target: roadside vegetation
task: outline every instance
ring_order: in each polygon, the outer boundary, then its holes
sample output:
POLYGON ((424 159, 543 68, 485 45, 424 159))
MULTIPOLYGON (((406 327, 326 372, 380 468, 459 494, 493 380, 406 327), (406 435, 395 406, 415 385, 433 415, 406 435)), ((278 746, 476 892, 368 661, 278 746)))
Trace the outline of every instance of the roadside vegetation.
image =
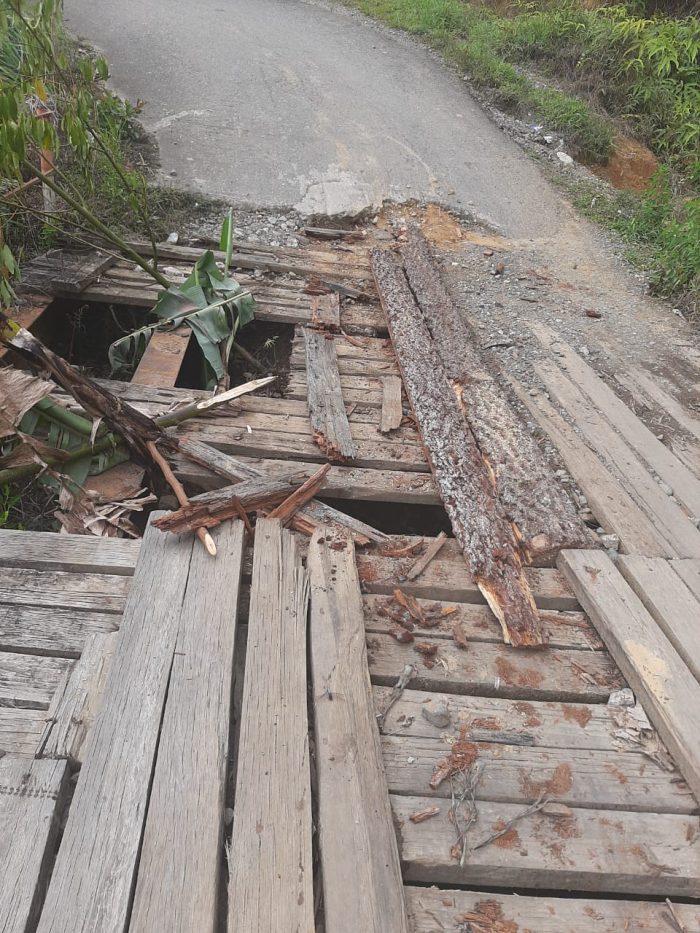
POLYGON ((660 167, 645 194, 589 192, 585 187, 574 190, 574 201, 592 218, 616 230, 632 246, 631 258, 649 270, 655 293, 683 300, 689 311, 700 310, 700 23, 696 4, 683 1, 660 3, 639 0, 615 5, 567 0, 563 2, 468 2, 464 0, 350 0, 351 4, 389 25, 422 37, 460 69, 497 107, 563 136, 574 155, 583 162, 605 164, 613 153, 617 133, 621 131, 645 143, 660 160, 660 167))

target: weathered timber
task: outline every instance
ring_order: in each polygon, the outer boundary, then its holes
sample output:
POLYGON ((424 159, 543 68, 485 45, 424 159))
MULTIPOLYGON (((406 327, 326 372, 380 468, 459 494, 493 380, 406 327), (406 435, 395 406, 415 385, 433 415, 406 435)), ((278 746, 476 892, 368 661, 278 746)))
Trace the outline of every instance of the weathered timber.
MULTIPOLYGON (((118 261, 119 257, 94 250, 59 249, 47 254, 46 258, 51 260, 52 288, 59 292, 75 295, 79 294, 88 286, 97 281, 104 272, 118 261)), ((40 287, 43 282, 40 263, 29 263, 24 271, 22 284, 25 288, 40 287)))
POLYGON ((435 558, 442 548, 447 539, 447 534, 441 531, 436 538, 431 543, 425 551, 408 570, 405 575, 406 580, 413 580, 420 576, 423 572, 435 558))
MULTIPOLYGON (((38 296, 32 296, 31 302, 22 307, 13 307, 10 311, 11 318, 22 327, 31 331, 32 328, 43 315, 52 302, 52 298, 42 298, 38 296)), ((7 347, 0 345, 0 360, 10 353, 9 359, 11 359, 12 353, 7 347)))
POLYGON ((239 520, 220 529, 215 536, 217 551, 215 567, 200 548, 193 555, 182 611, 183 624, 178 635, 149 802, 132 913, 129 928, 130 933, 212 933, 216 928, 229 739, 237 608, 245 534, 244 526, 239 520))
POLYGON ((68 769, 64 761, 40 761, 8 755, 0 759, 0 898, 0 929, 5 933, 29 933, 34 929, 51 866, 55 839, 59 829, 63 806, 68 788, 68 769))
POLYGON ((330 469, 330 464, 324 464, 310 477, 269 513, 268 518, 279 519, 284 526, 288 525, 300 509, 311 500, 324 483, 326 476, 330 469))
POLYGON ((117 574, 132 575, 140 548, 140 541, 116 538, 94 538, 81 535, 57 534, 50 532, 33 532, 4 529, 0 531, 0 564, 3 568, 14 567, 38 570, 117 574))
POLYGON ((700 600, 700 560, 694 559, 678 559, 670 562, 673 569, 693 594, 697 600, 700 600))
MULTIPOLYGON (((392 795, 392 803, 400 828, 402 862, 405 881, 448 883, 472 886, 492 885, 497 878, 498 886, 547 890, 590 891, 610 893, 692 897, 700 894, 700 850, 693 843, 697 829, 697 816, 570 808, 570 815, 549 815, 541 811, 518 821, 503 841, 468 851, 464 867, 449 854, 455 840, 455 828, 448 816, 450 801, 441 802, 438 816, 415 826, 409 815, 435 804, 435 797, 392 795)), ((524 811, 522 805, 499 802, 476 801, 477 824, 468 832, 472 847, 524 811)))
POLYGON ((438 930, 456 930, 469 923, 474 933, 510 933, 529 930, 539 933, 618 933, 623 930, 627 933, 683 933, 700 929, 700 908, 685 903, 673 904, 671 910, 666 903, 632 900, 516 895, 407 886, 405 890, 412 933, 434 933, 438 930), (674 912, 684 928, 674 924, 674 912))
POLYGON ((700 603, 674 571, 670 562, 660 559, 629 555, 620 558, 617 565, 645 607, 657 622, 662 630, 697 680, 700 681, 700 603))
POLYGON ((685 779, 696 795, 700 797, 700 748, 697 741, 697 724, 700 719, 700 685, 666 636, 607 556, 599 551, 565 551, 560 555, 559 564, 599 633, 678 765, 685 779))
POLYGON ((30 757, 34 757, 43 733, 46 717, 46 710, 0 706, 0 759, 4 754, 30 757))
POLYGON ((315 930, 311 843, 312 824, 306 689, 306 618, 310 586, 292 535, 276 520, 262 519, 257 523, 237 773, 231 850, 229 859, 228 922, 231 933, 262 933, 279 930, 311 933, 315 930))
MULTIPOLYGON (((124 601, 131 584, 130 578, 125 575, 100 573, 70 573, 62 571, 25 569, 10 567, 0 577, 0 604, 56 607, 98 610, 108 613, 121 613, 124 608, 124 601)), ((62 536, 55 535, 58 542, 62 536)))
POLYGON ((402 383, 399 376, 387 376, 382 379, 382 401, 380 427, 382 434, 397 430, 400 426, 403 418, 402 399, 402 383))
POLYGON ((48 709, 51 699, 66 673, 72 668, 74 661, 65 658, 34 656, 36 655, 12 652, 0 652, 0 706, 10 706, 43 709, 48 709))
POLYGON ((407 277, 461 410, 484 458, 494 474, 497 494, 510 520, 514 522, 527 563, 539 563, 552 559, 561 548, 591 546, 590 534, 577 515, 571 500, 553 474, 535 440, 514 411, 474 345, 474 337, 463 315, 454 305, 444 285, 425 238, 417 227, 412 227, 401 250, 407 277))
POLYGON ((332 461, 353 460, 357 455, 345 408, 333 339, 309 329, 304 329, 307 365, 309 419, 313 432, 314 440, 323 453, 332 461))
POLYGON ((147 527, 123 619, 117 647, 96 721, 88 735, 83 762, 38 929, 42 933, 85 933, 96 930, 125 930, 129 914, 151 779, 192 552, 192 540, 182 541, 147 527))
POLYGON ((340 306, 338 292, 332 292, 327 295, 319 295, 311 297, 311 323, 312 327, 336 333, 340 331, 340 306))
POLYGON ((86 737, 96 717, 116 647, 117 634, 88 635, 80 658, 66 676, 54 695, 47 714, 46 725, 36 753, 38 757, 68 759, 74 766, 82 764, 82 751, 86 737))
POLYGON ((182 326, 170 331, 157 330, 152 333, 149 343, 132 377, 132 382, 148 385, 175 385, 189 344, 192 331, 188 326, 182 326))
POLYGON ((408 933, 399 858, 372 699, 364 640, 363 610, 352 542, 345 538, 341 549, 333 549, 321 530, 311 540, 308 559, 311 590, 310 641, 315 720, 315 738, 319 807, 318 818, 325 929, 330 933, 353 933, 357 930, 376 933, 408 933))
POLYGON ((404 384, 421 432, 444 505, 475 581, 501 624, 506 642, 520 646, 544 644, 544 640, 534 600, 523 572, 519 549, 512 525, 495 493, 490 469, 482 457, 473 434, 469 431, 427 328, 396 259, 388 251, 372 250, 373 271, 403 376, 404 384))
POLYGON ((92 610, 80 610, 71 608, 9 604, 0 604, 0 651, 21 652, 29 654, 73 658, 79 658, 89 637, 98 634, 110 634, 118 629, 119 615, 92 610))

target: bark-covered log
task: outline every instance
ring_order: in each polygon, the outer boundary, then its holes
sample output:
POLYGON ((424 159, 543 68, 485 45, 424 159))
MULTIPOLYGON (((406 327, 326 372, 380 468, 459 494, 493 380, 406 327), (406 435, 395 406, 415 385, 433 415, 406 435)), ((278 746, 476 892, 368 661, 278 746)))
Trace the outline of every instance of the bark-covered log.
POLYGON ((513 528, 495 492, 493 475, 481 455, 477 442, 468 427, 425 323, 402 270, 393 254, 375 249, 372 253, 372 268, 403 377, 405 387, 419 427, 444 505, 472 575, 502 627, 505 641, 514 645, 541 645, 546 642, 532 595, 524 575, 519 549, 513 528))
POLYGON ((542 563, 551 559, 563 548, 591 547, 591 537, 576 512, 572 502, 547 465, 537 444, 509 404, 497 382, 488 371, 476 347, 468 325, 448 295, 423 234, 414 227, 401 251, 404 259, 406 276, 417 301, 464 417, 476 440, 482 455, 495 474, 497 494, 516 530, 526 563, 542 563))

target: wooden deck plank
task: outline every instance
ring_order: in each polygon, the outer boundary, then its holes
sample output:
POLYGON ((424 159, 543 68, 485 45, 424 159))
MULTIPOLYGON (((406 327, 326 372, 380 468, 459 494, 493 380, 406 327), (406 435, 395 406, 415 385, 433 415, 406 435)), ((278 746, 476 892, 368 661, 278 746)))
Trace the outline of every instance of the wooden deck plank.
MULTIPOLYGON (((476 790, 476 799, 519 804, 526 808, 542 792, 556 797, 557 801, 572 807, 663 813, 698 814, 698 805, 684 781, 678 782, 678 774, 667 771, 640 752, 625 755, 616 750, 605 752, 598 750, 567 748, 543 748, 486 741, 468 742, 483 770, 481 780, 476 790)), ((430 788, 430 780, 440 764, 450 757, 453 739, 418 739, 412 736, 383 736, 382 751, 390 793, 394 794, 432 797, 449 800, 452 790, 450 780, 445 780, 435 789, 430 788)))
POLYGON ((215 563, 201 547, 194 550, 182 612, 183 619, 176 646, 146 820, 133 908, 129 928, 130 933, 212 932, 216 929, 222 847, 238 599, 245 534, 243 523, 235 520, 212 532, 218 549, 215 563))
POLYGON ((625 556, 620 558, 617 565, 630 585, 645 607, 655 620, 696 679, 700 682, 700 603, 674 571, 670 563, 664 560, 637 556, 625 556))
POLYGON ((4 567, 14 567, 37 570, 48 570, 129 576, 133 574, 140 547, 140 541, 122 538, 97 538, 90 536, 22 531, 3 529, 0 533, 0 564, 4 567))
POLYGON ((675 557, 677 552, 671 543, 655 524, 642 510, 618 481, 545 397, 540 393, 531 396, 518 381, 509 380, 514 392, 556 447, 565 465, 586 497, 590 507, 599 522, 607 531, 619 535, 622 550, 628 553, 638 553, 662 557, 675 557))
POLYGON ((95 634, 106 634, 118 630, 119 614, 100 612, 96 610, 83 610, 43 606, 35 607, 30 605, 0 604, 0 651, 11 651, 29 654, 73 658, 79 657, 88 638, 95 634))
MULTIPOLYGON (((456 839, 454 826, 448 817, 449 801, 439 802, 440 812, 433 818, 415 825, 409 815, 436 804, 435 798, 392 795, 392 804, 400 829, 405 881, 412 882, 490 886, 621 894, 693 897, 700 893, 700 848, 692 843, 697 833, 697 816, 572 808, 569 816, 549 816, 539 812, 519 821, 508 834, 492 844, 469 852, 463 869, 450 853, 456 839)), ((525 809, 517 804, 476 801, 477 822, 468 835, 472 845, 476 845, 525 809)))
MULTIPOLYGON (((10 309, 8 313, 10 318, 22 327, 31 332, 34 325, 43 315, 52 302, 51 298, 43 298, 39 296, 32 296, 31 301, 23 307, 14 307, 10 309)), ((0 348, 0 362, 7 354, 11 354, 8 359, 12 359, 13 350, 3 345, 0 348)))
MULTIPOLYGON (((671 909, 663 902, 593 898, 587 899, 547 896, 541 897, 406 886, 406 896, 412 933, 435 933, 439 930, 459 930, 460 924, 471 923, 474 933, 516 933, 520 930, 536 933, 614 933, 672 933, 677 930, 671 909)), ((679 903, 673 905, 673 910, 688 933, 700 932, 700 907, 679 903)))
POLYGON ((229 931, 244 933, 292 930, 302 933, 314 932, 314 913, 311 840, 311 804, 306 691, 306 616, 308 604, 308 580, 291 533, 283 530, 279 521, 264 519, 257 524, 248 637, 231 848, 228 911, 229 931))
POLYGON ((175 385, 189 344, 192 332, 189 327, 183 326, 171 331, 162 331, 156 330, 152 335, 145 351, 132 377, 132 381, 140 384, 151 385, 175 385))
POLYGON ((393 432, 400 428, 403 417, 402 398, 402 383, 399 376, 387 376, 382 379, 382 400, 380 430, 383 433, 393 432))
POLYGON ((394 256, 388 252, 375 249, 371 254, 373 272, 384 311, 388 318, 393 345, 400 365, 407 395, 417 421, 444 505, 475 581, 501 624, 505 642, 517 645, 542 645, 544 637, 539 625, 535 603, 522 567, 521 553, 514 530, 495 492, 493 474, 463 416, 427 327, 403 273, 394 256))
POLYGON ((12 567, 3 571, 0 581, 0 604, 50 607, 99 611, 116 614, 123 611, 127 594, 131 585, 131 579, 125 575, 77 573, 48 570, 43 571, 12 567))
POLYGON ((700 560, 688 559, 678 559, 670 562, 674 571, 698 600, 700 600, 700 560))
POLYGON ((583 551, 565 551, 560 555, 559 564, 616 662, 632 687, 696 796, 700 796, 700 748, 697 742, 697 724, 700 719, 700 686, 664 634, 607 556, 601 552, 583 551))
POLYGON ((59 827, 61 812, 68 787, 68 770, 65 762, 53 761, 39 761, 6 755, 0 759, 0 897, 0 929, 5 933, 30 933, 34 928, 53 857, 53 846, 59 827))
POLYGON ((607 702, 609 694, 623 685, 617 669, 605 652, 592 652, 588 655, 565 649, 544 649, 536 654, 510 650, 502 645, 472 642, 466 650, 444 639, 423 637, 412 644, 400 644, 392 636, 373 634, 366 637, 372 682, 379 685, 394 685, 406 664, 415 664, 417 671, 411 683, 414 688, 449 693, 508 697, 518 700, 558 700, 564 702, 607 702), (428 660, 413 648, 416 643, 437 649, 428 660))
POLYGON ((333 338, 307 328, 304 332, 307 366, 309 418, 314 440, 324 455, 331 461, 346 461, 356 459, 357 455, 345 408, 338 369, 338 364, 333 338))
POLYGON ((371 693, 364 639, 364 618, 352 542, 347 539, 337 539, 346 546, 334 551, 323 530, 315 533, 309 549, 308 566, 311 587, 310 648, 315 716, 315 738, 318 791, 318 818, 325 929, 330 933, 350 933, 359 929, 368 933, 398 933, 408 931, 400 864, 371 693))
POLYGON ((14 706, 39 709, 48 709, 52 697, 65 675, 71 668, 74 662, 66 658, 36 656, 14 652, 0 652, 0 706, 14 706))
POLYGON ((0 706, 0 758, 4 755, 12 755, 34 757, 42 737, 47 715, 47 710, 4 706, 0 706))
POLYGON ((46 718, 46 724, 36 752, 37 757, 68 759, 74 767, 82 764, 84 743, 100 707, 105 686, 116 648, 117 634, 90 635, 86 640, 81 657, 66 675, 53 696, 46 718))
POLYGON ((95 724, 89 733, 80 774, 38 928, 39 933, 71 933, 125 929, 128 917, 164 703, 176 641, 192 550, 192 539, 180 541, 173 536, 165 536, 151 527, 147 528, 121 626, 117 648, 95 724))

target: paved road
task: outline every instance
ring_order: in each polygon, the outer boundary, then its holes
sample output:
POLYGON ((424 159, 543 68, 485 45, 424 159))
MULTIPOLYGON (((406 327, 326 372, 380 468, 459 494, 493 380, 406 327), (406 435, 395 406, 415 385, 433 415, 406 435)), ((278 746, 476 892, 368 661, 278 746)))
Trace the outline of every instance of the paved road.
POLYGON ((355 15, 304 0, 86 0, 64 0, 70 29, 104 50, 111 64, 114 86, 130 98, 145 100, 144 123, 158 138, 163 168, 186 186, 243 205, 293 207, 308 213, 351 212, 389 197, 400 199, 425 196, 454 204, 488 219, 512 236, 538 239, 552 235, 560 224, 563 207, 529 159, 495 126, 468 94, 463 82, 426 50, 355 15))

